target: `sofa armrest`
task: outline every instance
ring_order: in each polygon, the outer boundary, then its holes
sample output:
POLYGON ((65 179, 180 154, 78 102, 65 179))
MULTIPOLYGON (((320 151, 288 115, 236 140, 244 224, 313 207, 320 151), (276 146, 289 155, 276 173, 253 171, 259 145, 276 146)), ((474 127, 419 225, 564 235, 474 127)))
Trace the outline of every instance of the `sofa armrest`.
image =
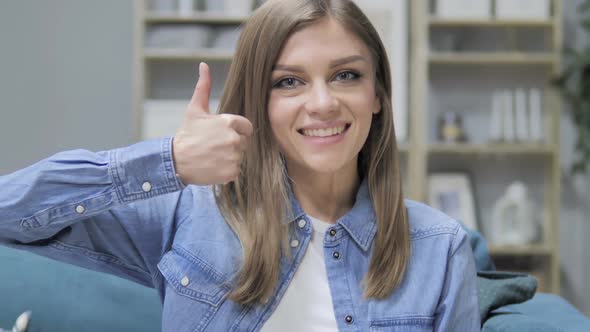
POLYGON ((481 330, 486 332, 505 331, 521 331, 525 332, 529 331, 558 332, 583 332, 590 331, 590 320, 564 299, 556 295, 544 293, 537 293, 531 300, 518 304, 508 305, 497 309, 492 312, 492 315, 484 324, 481 330))

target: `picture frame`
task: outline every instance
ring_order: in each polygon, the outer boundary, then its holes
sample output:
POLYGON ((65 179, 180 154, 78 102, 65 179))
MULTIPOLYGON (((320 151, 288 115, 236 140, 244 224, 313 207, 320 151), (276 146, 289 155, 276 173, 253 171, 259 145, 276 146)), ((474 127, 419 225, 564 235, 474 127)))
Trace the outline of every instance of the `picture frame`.
POLYGON ((433 173, 428 176, 428 204, 432 207, 439 210, 453 218, 461 222, 467 227, 478 232, 480 228, 477 218, 474 193, 471 177, 466 173, 454 172, 456 173, 433 173))

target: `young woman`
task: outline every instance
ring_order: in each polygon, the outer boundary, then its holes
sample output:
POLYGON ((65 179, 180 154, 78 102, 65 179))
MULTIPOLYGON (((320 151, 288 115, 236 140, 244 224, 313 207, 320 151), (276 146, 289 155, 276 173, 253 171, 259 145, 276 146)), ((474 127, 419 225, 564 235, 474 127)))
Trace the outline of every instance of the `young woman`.
POLYGON ((103 272, 114 274, 157 289, 163 302, 163 330, 174 331, 476 331, 480 328, 474 263, 468 238, 457 222, 425 205, 403 200, 392 113, 390 71, 386 53, 375 29, 354 3, 348 0, 269 0, 255 12, 244 26, 220 105, 220 115, 209 114, 210 74, 206 64, 199 65, 200 76, 183 124, 174 137, 142 142, 128 147, 95 153, 83 150, 65 151, 0 179, 0 238, 2 243, 103 272))

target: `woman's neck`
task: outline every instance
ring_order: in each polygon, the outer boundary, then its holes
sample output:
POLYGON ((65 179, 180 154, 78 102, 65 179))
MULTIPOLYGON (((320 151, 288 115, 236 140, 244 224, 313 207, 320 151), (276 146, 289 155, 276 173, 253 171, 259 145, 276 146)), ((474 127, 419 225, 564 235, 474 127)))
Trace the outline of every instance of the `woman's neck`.
POLYGON ((331 223, 335 223, 338 219, 344 215, 353 207, 358 189, 360 185, 360 180, 355 163, 351 163, 352 167, 339 170, 333 173, 319 173, 297 167, 288 167, 294 194, 305 213, 323 221, 331 223))

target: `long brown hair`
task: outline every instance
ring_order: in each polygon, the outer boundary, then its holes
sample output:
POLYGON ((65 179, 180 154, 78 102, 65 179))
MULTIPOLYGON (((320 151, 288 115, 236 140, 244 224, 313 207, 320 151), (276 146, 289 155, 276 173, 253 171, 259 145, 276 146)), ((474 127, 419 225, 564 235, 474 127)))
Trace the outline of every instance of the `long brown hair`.
POLYGON ((243 28, 231 66, 220 105, 220 112, 242 115, 249 119, 255 128, 241 166, 241 174, 237 180, 228 184, 215 186, 214 190, 218 206, 230 226, 240 239, 243 251, 243 263, 235 278, 235 287, 229 296, 235 302, 245 304, 267 301, 273 294, 280 274, 280 259, 282 255, 290 256, 287 225, 279 222, 290 213, 286 168, 271 130, 267 109, 271 85, 271 73, 282 47, 291 34, 323 18, 329 17, 335 19, 347 29, 362 39, 371 53, 376 72, 376 90, 381 101, 382 110, 374 116, 369 135, 359 155, 359 168, 361 176, 367 178, 369 191, 376 217, 377 229, 369 269, 363 280, 365 298, 386 298, 401 283, 409 260, 410 250, 409 230, 403 198, 396 140, 394 130, 391 97, 391 74, 386 52, 377 32, 359 8, 351 0, 269 0, 254 12, 243 28))

